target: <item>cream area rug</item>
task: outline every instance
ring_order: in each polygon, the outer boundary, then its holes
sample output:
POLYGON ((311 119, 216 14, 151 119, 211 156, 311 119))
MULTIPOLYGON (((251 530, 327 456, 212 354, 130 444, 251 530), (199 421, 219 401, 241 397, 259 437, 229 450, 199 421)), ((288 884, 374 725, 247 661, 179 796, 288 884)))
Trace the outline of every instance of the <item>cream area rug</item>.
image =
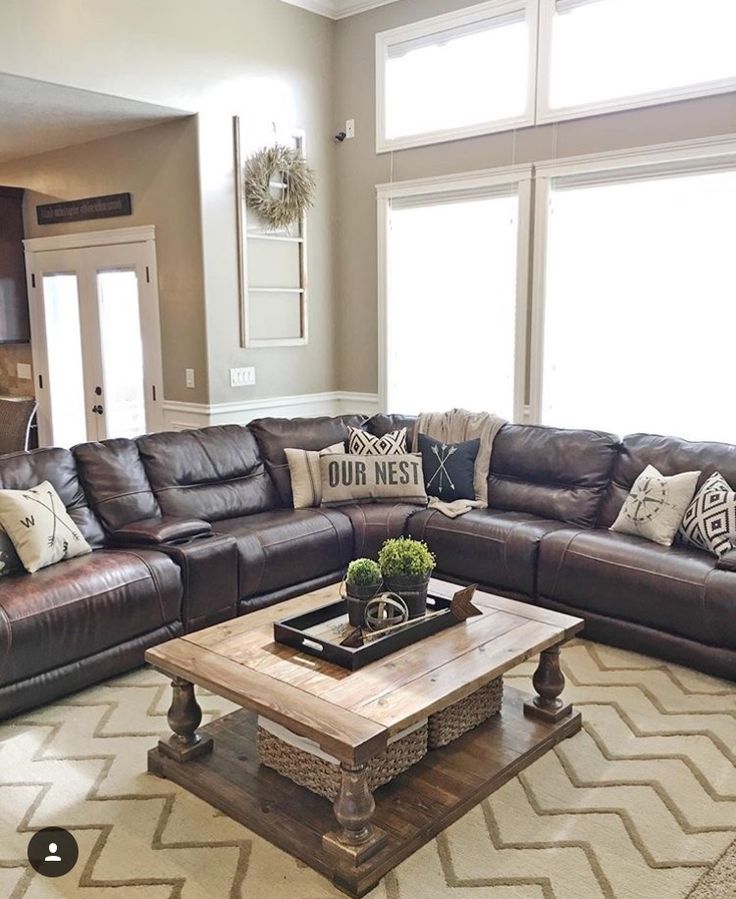
MULTIPOLYGON (((724 899, 736 898, 736 684, 600 645, 578 641, 563 649, 563 665, 568 681, 565 695, 583 711, 584 730, 553 750, 397 868, 370 894, 372 899, 724 899)), ((176 786, 146 773, 146 752, 167 729, 168 682, 152 670, 142 669, 0 725, 0 898, 47 899, 54 897, 109 899, 335 899, 342 895, 319 875, 176 786), (76 868, 68 875, 52 880, 36 875, 25 860, 29 834, 45 826, 63 826, 74 833, 81 851, 76 868)), ((200 692, 200 701, 209 720, 233 709, 226 701, 200 692)), ((535 663, 528 663, 508 674, 509 684, 526 689, 535 663)))

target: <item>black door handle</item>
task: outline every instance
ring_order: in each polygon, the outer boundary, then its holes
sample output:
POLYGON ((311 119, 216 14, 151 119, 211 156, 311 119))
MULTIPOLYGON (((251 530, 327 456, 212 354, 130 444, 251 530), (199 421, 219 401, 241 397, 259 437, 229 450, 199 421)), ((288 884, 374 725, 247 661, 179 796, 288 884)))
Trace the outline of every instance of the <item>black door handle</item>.
POLYGON ((103 406, 101 405, 96 405, 92 407, 92 412, 95 414, 99 414, 99 415, 103 414, 104 410, 103 406))

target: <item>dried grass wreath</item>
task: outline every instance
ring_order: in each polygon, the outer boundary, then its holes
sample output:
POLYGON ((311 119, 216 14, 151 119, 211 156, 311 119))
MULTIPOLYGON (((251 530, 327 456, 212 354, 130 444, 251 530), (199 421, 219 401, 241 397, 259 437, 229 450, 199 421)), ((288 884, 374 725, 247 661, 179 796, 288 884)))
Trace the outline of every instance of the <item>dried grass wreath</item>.
POLYGON ((315 173, 307 164, 300 150, 279 145, 262 149, 248 159, 245 166, 246 203, 274 229, 284 228, 299 221, 305 210, 313 205, 316 188, 315 173), (275 177, 279 181, 283 181, 286 187, 274 195, 271 184, 275 177))

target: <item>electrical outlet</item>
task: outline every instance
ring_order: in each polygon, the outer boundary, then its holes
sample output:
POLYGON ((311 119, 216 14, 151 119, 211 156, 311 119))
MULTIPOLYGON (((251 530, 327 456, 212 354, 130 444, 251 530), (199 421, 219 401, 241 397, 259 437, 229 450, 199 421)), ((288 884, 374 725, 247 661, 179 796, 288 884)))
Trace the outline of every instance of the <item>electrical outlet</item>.
POLYGON ((193 389, 195 388, 195 370, 190 368, 185 370, 185 378, 186 388, 193 389))
POLYGON ((17 363, 17 378, 20 380, 32 380, 32 368, 30 364, 24 363, 17 363))
POLYGON ((255 386, 256 382, 256 374, 255 367, 232 368, 230 370, 230 383, 231 387, 255 386))
POLYGON ((345 132, 347 141, 355 137, 355 119, 348 119, 345 124, 345 132))

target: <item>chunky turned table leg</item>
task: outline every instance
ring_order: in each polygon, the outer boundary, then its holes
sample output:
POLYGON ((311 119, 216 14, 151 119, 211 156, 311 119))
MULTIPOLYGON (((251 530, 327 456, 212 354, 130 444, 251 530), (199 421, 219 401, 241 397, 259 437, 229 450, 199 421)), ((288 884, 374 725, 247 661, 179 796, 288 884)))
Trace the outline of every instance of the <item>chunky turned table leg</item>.
POLYGON ((368 786, 365 765, 349 765, 344 762, 341 766, 341 788, 333 807, 338 822, 341 826, 341 831, 328 833, 323 836, 323 845, 325 849, 347 857, 357 866, 383 846, 387 839, 386 834, 371 823, 371 819, 375 810, 375 802, 368 786))
POLYGON ((559 697, 565 687, 565 679, 560 666, 560 646, 558 645, 541 652, 538 666, 532 678, 533 685, 538 695, 533 699, 524 704, 524 714, 530 717, 535 717, 548 722, 556 722, 572 713, 572 706, 563 702, 559 697))
POLYGON ((172 678, 173 698, 166 717, 173 733, 170 739, 159 741, 159 749, 168 756, 180 762, 186 762, 210 752, 213 746, 212 737, 201 736, 197 731, 202 719, 202 711, 195 698, 193 684, 180 678, 172 678))

